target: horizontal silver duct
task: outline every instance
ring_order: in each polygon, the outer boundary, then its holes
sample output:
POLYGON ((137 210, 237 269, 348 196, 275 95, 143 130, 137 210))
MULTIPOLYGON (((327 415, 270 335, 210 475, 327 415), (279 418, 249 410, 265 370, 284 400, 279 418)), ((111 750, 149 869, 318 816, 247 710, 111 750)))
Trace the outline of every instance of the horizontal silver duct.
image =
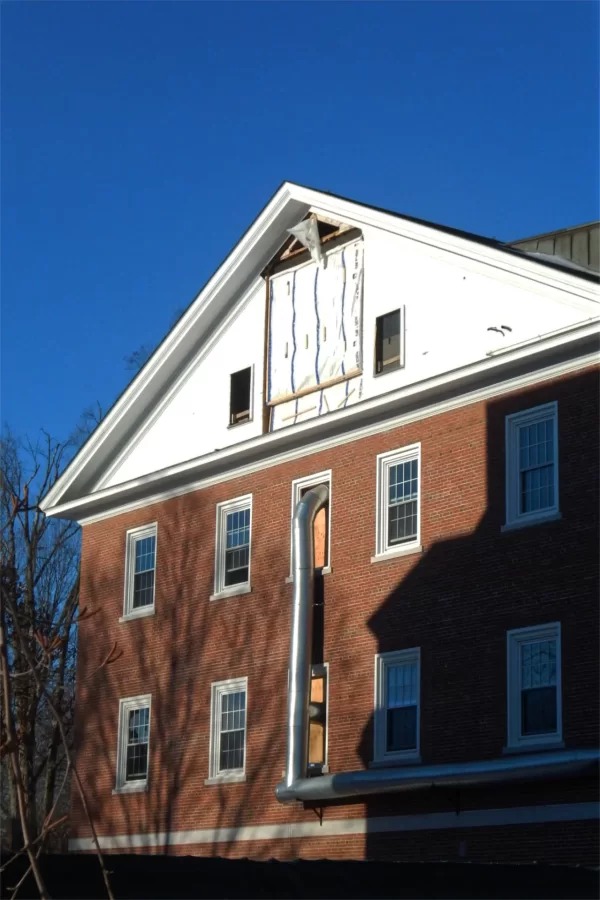
POLYGON ((508 756, 494 760, 431 766, 419 766, 388 768, 378 768, 299 779, 290 785, 279 784, 276 789, 276 796, 281 802, 302 801, 321 801, 355 796, 419 790, 431 787, 455 787, 527 780, 591 773, 598 767, 600 752, 597 748, 508 756))

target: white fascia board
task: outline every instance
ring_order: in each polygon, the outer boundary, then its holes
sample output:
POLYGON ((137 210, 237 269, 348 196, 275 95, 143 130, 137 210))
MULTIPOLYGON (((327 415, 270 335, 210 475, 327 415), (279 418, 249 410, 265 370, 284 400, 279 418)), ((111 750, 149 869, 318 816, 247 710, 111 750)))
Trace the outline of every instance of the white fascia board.
MULTIPOLYGON (((315 452, 339 441, 339 434, 351 432, 361 427, 361 422, 372 417, 374 412, 382 412, 378 430, 386 430, 385 418, 389 410, 401 411, 403 404, 422 402, 423 411, 434 402, 436 393, 443 389, 471 392, 496 374, 502 383, 493 393, 501 393, 504 380, 510 382, 512 368, 528 360, 535 365, 539 356, 539 379, 555 377, 557 373, 598 363, 598 351, 562 366, 545 369, 543 357, 572 343, 577 358, 577 346, 600 334, 599 321, 584 322, 578 329, 556 334, 548 339, 510 351, 404 387, 331 413, 325 420, 316 419, 258 437, 123 483, 45 509, 47 515, 83 520, 94 517, 94 507, 109 507, 113 515, 132 500, 136 505, 145 505, 164 499, 164 493, 174 487, 173 496, 199 488, 202 477, 216 467, 229 474, 259 460, 258 468, 265 467, 271 457, 294 452, 298 446, 304 454, 315 452), (324 434, 326 424, 338 437, 324 434), (178 487, 184 481, 186 487, 178 487)), ((445 407, 443 401, 438 412, 443 412, 445 407)), ((217 480, 223 480, 223 474, 217 480)))

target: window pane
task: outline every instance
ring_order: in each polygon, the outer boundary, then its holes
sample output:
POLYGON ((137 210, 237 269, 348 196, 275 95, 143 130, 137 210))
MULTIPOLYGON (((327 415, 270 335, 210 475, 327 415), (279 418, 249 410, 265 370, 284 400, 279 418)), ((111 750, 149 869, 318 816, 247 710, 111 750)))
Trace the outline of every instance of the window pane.
POLYGON ((413 501, 409 503, 394 505, 389 507, 388 518, 388 541, 390 545, 401 543, 415 538, 417 533, 417 502, 413 501))
POLYGON ((129 711, 126 754, 126 766, 125 781, 143 780, 147 777, 149 728, 149 707, 143 707, 129 711))
POLYGON ((531 424, 520 426, 518 430, 520 481, 520 513, 526 513, 551 508, 555 504, 554 489, 554 418, 549 418, 531 424))
POLYGON ((388 546, 414 539, 417 533, 418 473, 418 460, 414 459, 392 465, 388 468, 388 546))
POLYGON ((250 508, 227 514, 226 530, 225 575, 224 582, 226 586, 241 583, 248 582, 250 530, 250 508))
POLYGON ((521 729, 523 735, 550 734, 557 732, 557 709, 556 686, 523 690, 521 695, 522 711, 522 720, 521 729))
POLYGON ((389 752, 416 749, 417 706, 417 705, 388 709, 387 716, 386 750, 389 752))
POLYGON ((156 537, 153 535, 135 541, 135 572, 138 573, 154 569, 155 565, 155 551, 156 537))
POLYGON ((219 771, 237 769, 242 769, 244 765, 244 749, 246 692, 242 691, 223 693, 221 697, 221 713, 219 751, 219 771))
POLYGON ((152 605, 154 596, 154 570, 134 574, 133 609, 152 605))

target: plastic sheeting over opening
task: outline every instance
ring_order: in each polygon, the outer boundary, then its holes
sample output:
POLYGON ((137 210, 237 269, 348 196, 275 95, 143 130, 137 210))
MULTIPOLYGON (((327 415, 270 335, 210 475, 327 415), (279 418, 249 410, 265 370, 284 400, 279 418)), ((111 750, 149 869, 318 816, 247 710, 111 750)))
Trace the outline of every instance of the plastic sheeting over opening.
POLYGON ((269 307, 268 380, 267 402, 273 406, 360 374, 362 370, 362 351, 361 346, 363 278, 363 241, 358 240, 326 253, 322 265, 311 262, 297 268, 272 276, 270 280, 269 307))

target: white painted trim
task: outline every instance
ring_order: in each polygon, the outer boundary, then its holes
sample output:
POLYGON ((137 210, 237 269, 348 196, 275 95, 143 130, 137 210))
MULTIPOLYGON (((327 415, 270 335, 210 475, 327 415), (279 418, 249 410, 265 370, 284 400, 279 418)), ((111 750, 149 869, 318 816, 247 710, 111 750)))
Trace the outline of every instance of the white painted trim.
POLYGON ((376 458, 376 543, 375 556, 377 560, 390 556, 397 556, 399 551, 404 555, 412 551, 416 551, 421 548, 421 536, 420 532, 421 522, 422 477, 421 454, 421 442, 395 450, 379 454, 376 458), (389 489, 389 471, 392 466, 400 463, 411 462, 417 460, 418 482, 417 513, 417 530, 414 538, 401 544, 389 545, 388 527, 389 489))
POLYGON ((119 621, 125 621, 154 614, 157 576, 158 548, 158 526, 157 521, 143 526, 128 530, 126 534, 125 569, 123 614, 119 621), (155 537, 154 564, 154 577, 152 603, 137 609, 133 609, 135 568, 135 548, 138 541, 150 537, 155 537))
MULTIPOLYGON (((456 811, 398 816, 324 819, 321 824, 317 821, 291 822, 272 825, 239 826, 141 834, 102 836, 98 838, 101 849, 116 849, 239 842, 269 840, 284 840, 345 835, 442 830, 459 828, 492 827, 574 821, 597 820, 600 816, 600 802, 584 802, 456 811)), ((76 838, 69 841, 69 851, 94 851, 92 838, 76 838)))
POLYGON ((214 592, 210 599, 217 599, 244 593, 249 593, 251 589, 252 532, 252 493, 217 504, 216 509, 215 569, 214 576, 214 592), (249 533, 248 566, 248 577, 246 582, 240 582, 229 586, 225 585, 226 559, 226 538, 227 518, 229 514, 246 510, 250 510, 249 533))
MULTIPOLYGON (((115 505, 103 513, 76 516, 80 525, 88 525, 189 493, 302 458, 406 425, 544 382, 548 380, 598 365, 599 356, 595 353, 551 366, 486 387, 475 389, 452 399, 426 405, 417 411, 406 413, 368 425, 310 444, 303 443, 304 426, 296 426, 299 446, 247 465, 231 465, 215 476, 193 480, 182 486, 169 489, 160 487, 169 477, 185 472, 193 473, 209 462, 222 461, 226 465, 231 452, 240 448, 229 448, 196 460, 89 495, 85 499, 65 503, 47 510, 47 515, 69 517, 69 513, 81 512, 98 500, 114 498, 115 505), (155 486, 155 491, 138 500, 119 503, 119 497, 127 491, 142 486, 150 489, 155 486)), ((286 436, 288 428, 255 439, 263 441, 273 437, 286 436)), ((357 408, 358 404, 345 410, 339 410, 332 414, 336 416, 357 408)), ((412 397, 411 385, 404 393, 403 399, 412 397)), ((245 447, 253 450, 255 441, 248 441, 245 447)), ((397 395, 389 393, 388 399, 397 395)))
POLYGON ((152 720, 152 694, 123 698, 119 702, 116 776, 115 787, 112 793, 135 793, 145 791, 148 785, 150 769, 151 726, 152 720), (148 761, 146 779, 126 782, 126 753, 128 732, 127 717, 129 712, 145 707, 149 710, 148 733, 148 761))
POLYGON ((311 488, 326 483, 329 491, 328 504, 328 515, 327 556, 326 565, 322 570, 322 575, 331 571, 331 532, 332 510, 332 470, 331 469, 292 480, 291 491, 290 541, 290 572, 289 579, 285 579, 287 583, 293 583, 293 561, 292 557, 293 539, 292 527, 295 510, 301 496, 301 491, 305 488, 311 488))
POLYGON ((371 563, 378 563, 402 557, 416 555, 423 552, 423 546, 420 544, 415 546, 411 544, 411 545, 405 548, 400 548, 388 551, 382 554, 371 557, 371 563))
POLYGON ((373 762, 377 764, 386 763, 416 762, 420 757, 420 725, 421 705, 420 701, 421 659, 420 647, 375 654, 374 703, 374 743, 373 762), (417 704, 416 727, 416 745, 414 749, 401 751, 386 752, 387 722, 387 668, 393 666, 411 665, 417 663, 417 704))
POLYGON ((248 721, 248 678, 244 676, 211 683, 210 736, 209 759, 209 775, 206 783, 214 784, 219 783, 233 783, 245 780, 246 774, 248 721), (219 740, 221 732, 220 724, 221 716, 221 699, 224 694, 238 692, 245 692, 244 746, 244 766, 240 769, 219 771, 219 740))
POLYGON ((505 750, 521 750, 530 747, 558 747, 562 742, 562 687, 561 626, 560 622, 554 622, 543 625, 516 629, 507 631, 507 746, 505 750), (527 642, 556 640, 556 713, 557 725, 556 732, 549 734, 522 735, 521 730, 521 646, 527 642))
POLYGON ((512 528, 560 517, 559 490, 559 443, 558 420, 558 403, 554 401, 546 404, 531 408, 506 416, 505 425, 506 455, 506 521, 505 528, 512 528), (554 504, 550 507, 526 513, 520 512, 520 445, 519 441, 520 427, 552 418, 554 452, 553 473, 554 504))

